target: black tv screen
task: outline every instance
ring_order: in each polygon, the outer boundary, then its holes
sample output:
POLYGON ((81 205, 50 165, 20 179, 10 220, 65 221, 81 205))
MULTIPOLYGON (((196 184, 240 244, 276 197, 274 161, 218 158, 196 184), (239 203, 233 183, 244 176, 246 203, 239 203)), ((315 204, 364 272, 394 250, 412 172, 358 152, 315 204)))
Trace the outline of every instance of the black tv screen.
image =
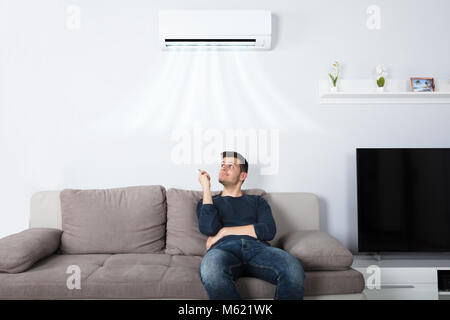
POLYGON ((408 148, 400 149, 356 148, 357 167, 358 238, 358 252, 450 252, 450 149, 429 149, 425 148, 415 149, 408 148))

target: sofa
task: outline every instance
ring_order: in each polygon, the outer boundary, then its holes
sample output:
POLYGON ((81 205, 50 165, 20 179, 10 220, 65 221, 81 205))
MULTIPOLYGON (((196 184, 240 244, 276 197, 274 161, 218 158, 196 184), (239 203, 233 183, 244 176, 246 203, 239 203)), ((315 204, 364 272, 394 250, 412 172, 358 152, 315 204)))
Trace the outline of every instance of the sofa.
MULTIPOLYGON (((36 192, 31 196, 29 225, 28 229, 0 239, 0 299, 208 299, 200 279, 199 267, 206 250, 205 245, 207 236, 200 233, 195 208, 202 195, 200 191, 173 188, 167 189, 160 185, 146 185, 104 189, 70 189, 36 192)), ((363 274, 351 268, 354 256, 338 240, 319 228, 319 198, 312 193, 294 192, 278 192, 270 193, 260 189, 244 189, 243 193, 261 195, 269 202, 277 227, 276 237, 270 241, 271 245, 284 249, 300 260, 305 271, 305 299, 366 299, 363 291, 365 286, 363 274)), ((242 277, 236 280, 236 286, 244 299, 274 299, 275 285, 256 278, 242 277)), ((221 191, 212 191, 214 196, 221 191)))

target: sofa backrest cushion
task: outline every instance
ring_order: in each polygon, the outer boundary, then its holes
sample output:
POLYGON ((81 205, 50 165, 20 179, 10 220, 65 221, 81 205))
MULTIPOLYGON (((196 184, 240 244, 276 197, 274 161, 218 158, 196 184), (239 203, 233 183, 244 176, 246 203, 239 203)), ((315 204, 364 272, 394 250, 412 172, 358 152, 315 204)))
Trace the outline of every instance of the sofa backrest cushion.
MULTIPOLYGON (((196 212, 197 203, 203 196, 201 191, 186 190, 180 189, 172 188, 167 190, 167 220, 166 243, 165 253, 175 255, 194 255, 203 256, 206 252, 206 241, 208 236, 202 234, 199 230, 196 212)), ((242 193, 252 195, 260 195, 267 199, 268 194, 263 189, 244 189, 242 193)), ((219 194, 222 191, 212 191, 212 196, 219 194)))
POLYGON ((60 194, 62 222, 61 252, 67 254, 107 253, 153 253, 164 252, 165 243, 166 209, 165 187, 159 185, 135 186, 119 188, 82 190, 76 189, 63 189, 60 194))

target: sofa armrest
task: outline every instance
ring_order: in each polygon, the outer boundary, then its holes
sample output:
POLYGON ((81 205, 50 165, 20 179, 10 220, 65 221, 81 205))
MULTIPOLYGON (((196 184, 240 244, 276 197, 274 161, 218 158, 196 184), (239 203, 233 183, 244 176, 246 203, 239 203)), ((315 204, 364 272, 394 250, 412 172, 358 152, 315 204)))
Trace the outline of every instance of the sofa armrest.
POLYGON ((304 270, 317 271, 322 270, 333 271, 346 270, 350 268, 353 262, 353 255, 340 241, 330 235, 326 232, 318 230, 306 230, 302 231, 296 231, 289 233, 281 238, 280 241, 281 248, 300 260, 304 269, 304 270))
POLYGON ((62 230, 50 228, 30 228, 18 233, 10 235, 0 239, 0 272, 14 273, 18 273, 26 270, 38 261, 54 253, 59 248, 61 238, 62 230))

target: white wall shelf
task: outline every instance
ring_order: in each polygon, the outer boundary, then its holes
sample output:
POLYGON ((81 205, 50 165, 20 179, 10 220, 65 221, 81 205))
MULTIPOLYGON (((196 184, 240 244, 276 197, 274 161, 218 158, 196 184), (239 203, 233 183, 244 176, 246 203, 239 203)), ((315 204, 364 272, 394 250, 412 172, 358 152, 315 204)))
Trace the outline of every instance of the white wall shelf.
POLYGON ((319 99, 320 104, 450 104, 450 80, 436 80, 436 92, 410 92, 407 80, 390 80, 386 86, 385 92, 376 92, 376 86, 373 80, 342 80, 338 86, 339 92, 330 92, 330 81, 322 80, 319 84, 319 99))
POLYGON ((342 92, 332 93, 330 92, 321 94, 320 99, 320 103, 325 104, 400 104, 417 104, 444 103, 450 104, 450 92, 432 92, 428 93, 422 92, 368 92, 364 93, 350 92, 342 92))

